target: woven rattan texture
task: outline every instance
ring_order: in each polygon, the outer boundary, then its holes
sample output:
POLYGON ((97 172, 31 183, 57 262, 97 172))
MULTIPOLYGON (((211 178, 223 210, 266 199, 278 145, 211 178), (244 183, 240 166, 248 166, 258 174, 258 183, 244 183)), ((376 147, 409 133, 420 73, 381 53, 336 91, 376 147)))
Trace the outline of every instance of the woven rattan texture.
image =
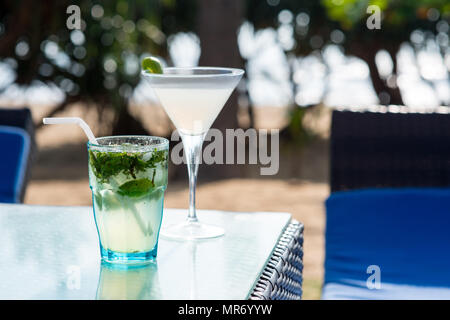
POLYGON ((303 264, 302 260, 303 256, 303 225, 296 221, 292 221, 288 226, 276 245, 272 255, 258 280, 250 297, 250 300, 300 300, 302 295, 302 276, 303 264))
POLYGON ((338 191, 380 187, 450 187, 450 113, 410 113, 333 111, 330 145, 330 183, 332 192, 338 191))

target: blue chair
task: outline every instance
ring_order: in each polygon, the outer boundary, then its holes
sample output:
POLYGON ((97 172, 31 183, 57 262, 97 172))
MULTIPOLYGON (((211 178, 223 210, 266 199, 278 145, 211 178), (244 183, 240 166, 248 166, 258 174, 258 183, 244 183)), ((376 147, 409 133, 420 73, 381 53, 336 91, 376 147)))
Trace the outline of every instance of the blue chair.
POLYGON ((3 151, 0 160, 0 202, 15 203, 20 203, 23 199, 25 185, 26 173, 31 146, 30 136, 29 136, 28 132, 21 128, 10 126, 0 126, 0 145, 3 151))
POLYGON ((373 189, 337 192, 333 193, 326 202, 327 219, 326 228, 326 243, 325 276, 322 299, 450 299, 450 188, 405 188, 403 189, 373 189), (376 288, 375 281, 379 281, 380 287, 376 288), (377 271, 378 280, 373 277, 377 271))
POLYGON ((325 274, 322 299, 450 299, 450 185, 450 108, 447 112, 422 114, 405 111, 403 106, 402 113, 387 112, 381 108, 379 112, 333 111, 330 144, 330 180, 331 194, 326 203, 327 220, 325 237, 326 241, 325 274))
POLYGON ((23 202, 26 186, 30 176, 32 164, 36 153, 35 130, 30 110, 27 108, 16 108, 12 109, 4 108, 0 108, 0 126, 2 129, 0 132, 3 152, 0 158, 0 202, 7 202, 12 203, 23 202))

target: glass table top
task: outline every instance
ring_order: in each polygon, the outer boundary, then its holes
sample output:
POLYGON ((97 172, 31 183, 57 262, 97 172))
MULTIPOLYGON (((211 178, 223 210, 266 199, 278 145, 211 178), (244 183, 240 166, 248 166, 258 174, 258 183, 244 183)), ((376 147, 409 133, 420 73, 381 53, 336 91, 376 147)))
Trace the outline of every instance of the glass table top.
MULTIPOLYGON (((101 263, 97 233, 91 207, 36 206, 12 204, 0 204, 0 299, 247 299, 254 285, 264 267, 284 229, 291 219, 291 214, 271 212, 244 213, 198 210, 199 219, 204 222, 221 226, 226 230, 225 236, 215 239, 196 241, 177 241, 160 238, 156 263, 145 266, 126 269, 101 263)), ((164 209, 163 227, 185 220, 186 209, 164 209)))

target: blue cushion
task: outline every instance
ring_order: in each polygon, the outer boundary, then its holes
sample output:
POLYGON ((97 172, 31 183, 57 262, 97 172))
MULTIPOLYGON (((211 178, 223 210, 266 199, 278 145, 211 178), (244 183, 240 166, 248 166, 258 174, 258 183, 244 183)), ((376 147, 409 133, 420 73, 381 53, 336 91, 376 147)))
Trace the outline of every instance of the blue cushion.
POLYGON ((382 282, 380 289, 375 289, 369 290, 364 283, 356 284, 352 285, 339 283, 329 283, 324 286, 322 295, 322 299, 329 299, 338 300, 342 299, 369 300, 418 300, 439 300, 441 299, 450 300, 450 288, 416 286, 407 285, 391 284, 382 282))
POLYGON ((28 133, 24 130, 20 128, 7 126, 0 126, 0 145, 3 151, 0 156, 0 202, 4 202, 15 203, 20 202, 20 194, 22 189, 30 145, 30 139, 28 133))
MULTIPOLYGON (((425 288, 437 290, 442 295, 450 286, 450 188, 411 188, 409 189, 372 189, 333 193, 327 200, 325 279, 323 294, 323 298, 361 298, 428 298, 425 288), (379 266, 382 290, 368 289, 366 282, 370 275, 367 268, 372 265, 379 266), (398 297, 395 290, 400 290, 398 297), (349 291, 342 291, 345 287, 349 291), (413 293, 416 288, 418 293, 413 293), (412 290, 408 295, 408 289, 412 290)), ((450 298, 448 293, 445 298, 450 298)))

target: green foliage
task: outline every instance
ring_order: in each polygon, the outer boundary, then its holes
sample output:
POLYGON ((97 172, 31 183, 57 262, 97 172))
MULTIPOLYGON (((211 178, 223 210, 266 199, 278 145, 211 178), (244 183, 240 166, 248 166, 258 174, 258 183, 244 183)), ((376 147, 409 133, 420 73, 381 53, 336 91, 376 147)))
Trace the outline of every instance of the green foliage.
POLYGON ((170 35, 180 31, 194 29, 196 0, 82 0, 75 2, 67 0, 30 1, 26 0, 0 1, 0 59, 11 58, 17 66, 16 70, 17 76, 16 83, 27 85, 36 80, 60 87, 66 94, 66 101, 80 101, 94 104, 101 107, 114 107, 118 110, 125 105, 127 100, 140 79, 140 61, 146 55, 150 54, 167 58, 167 40, 170 35), (81 12, 81 30, 70 30, 65 24, 70 15, 65 12, 70 5, 78 5, 81 12), (26 43, 29 48, 28 53, 21 56, 16 53, 15 46, 21 41, 26 43))
POLYGON ((94 175, 103 183, 107 182, 109 178, 122 173, 129 177, 136 179, 136 174, 151 168, 156 168, 156 165, 167 161, 169 151, 165 150, 154 151, 150 159, 146 161, 143 158, 143 153, 112 152, 104 152, 89 150, 89 161, 94 175))
POLYGON ((322 3, 325 8, 328 15, 331 20, 338 21, 344 29, 350 29, 356 23, 367 16, 366 10, 369 5, 377 5, 381 10, 385 10, 388 4, 388 0, 373 0, 369 1, 365 0, 361 1, 355 0, 342 0, 338 1, 334 0, 322 0, 322 3))
MULTIPOLYGON (((436 9, 444 16, 450 14, 450 6, 447 0, 427 0, 423 1, 399 0, 366 0, 362 1, 356 0, 322 0, 322 4, 325 8, 328 16, 331 20, 339 22, 342 28, 346 30, 350 30, 366 20, 368 14, 366 10, 368 6, 373 5, 378 6, 385 16, 383 22, 387 28, 394 27, 404 26, 412 24, 416 24, 422 20, 426 23, 427 17, 427 13, 430 8, 436 9)), ((409 30, 401 30, 404 32, 409 30)))
MULTIPOLYGON (((290 62, 295 61, 294 57, 314 54, 320 57, 326 45, 338 45, 345 55, 355 56, 365 61, 369 67, 371 79, 377 94, 389 94, 390 99, 389 103, 396 104, 404 104, 398 86, 388 85, 385 80, 381 78, 376 68, 375 57, 380 50, 386 50, 394 62, 393 73, 397 73, 396 55, 402 43, 414 41, 411 46, 415 49, 423 48, 431 40, 438 40, 437 35, 443 30, 439 25, 446 25, 450 17, 450 2, 446 0, 309 0, 302 1, 292 0, 263 1, 257 0, 247 0, 246 15, 249 21, 254 26, 255 32, 264 28, 273 28, 278 29, 279 35, 278 39, 290 62), (367 8, 372 5, 379 6, 381 20, 380 28, 368 28, 368 18, 375 12, 367 8), (423 40, 415 40, 411 36, 413 31, 418 31, 424 35, 423 40), (292 34, 294 41, 285 42, 282 38, 292 34)), ((443 41, 436 41, 440 48, 441 56, 446 54, 448 45, 443 41)), ((294 94, 299 90, 294 81, 292 86, 294 94)), ((290 63, 291 75, 295 64, 290 63)), ((445 39, 445 35, 440 34, 441 39, 445 39)))
POLYGON ((361 51, 377 51, 383 47, 394 52, 402 42, 409 41, 411 32, 417 29, 425 30, 436 34, 436 24, 441 20, 448 20, 450 16, 450 4, 448 0, 322 0, 280 0, 274 5, 270 5, 268 1, 254 0, 247 0, 246 17, 254 26, 256 30, 271 27, 277 28, 283 24, 279 19, 279 13, 287 9, 292 15, 292 20, 288 25, 292 26, 293 36, 296 41, 295 46, 287 51, 296 55, 308 55, 313 51, 321 48, 328 44, 337 44, 343 47, 348 54, 361 56, 361 51), (367 10, 368 5, 378 5, 382 13, 381 30, 369 30, 366 26, 366 21, 370 14, 367 10), (342 41, 337 42, 331 37, 331 33, 336 30, 342 31, 344 36, 342 41), (430 9, 436 10, 440 13, 438 19, 429 19, 430 9))

